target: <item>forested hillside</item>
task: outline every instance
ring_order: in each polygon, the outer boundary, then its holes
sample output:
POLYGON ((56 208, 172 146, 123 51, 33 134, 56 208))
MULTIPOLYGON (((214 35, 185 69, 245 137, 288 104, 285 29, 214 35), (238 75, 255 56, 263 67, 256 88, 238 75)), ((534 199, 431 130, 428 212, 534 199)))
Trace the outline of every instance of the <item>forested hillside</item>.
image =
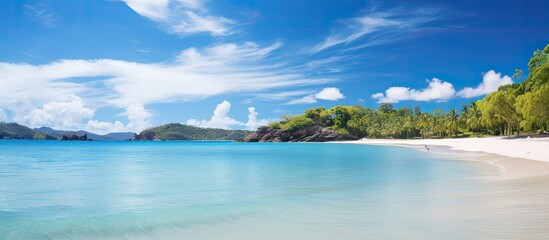
POLYGON ((0 122, 0 139, 47 139, 45 138, 51 139, 51 136, 41 133, 35 131, 25 126, 16 123, 12 123, 0 122))
POLYGON ((163 140, 239 140, 250 134, 252 131, 242 130, 229 130, 210 128, 205 128, 197 127, 176 123, 172 123, 147 129, 136 135, 132 140, 156 140, 154 139, 163 140))

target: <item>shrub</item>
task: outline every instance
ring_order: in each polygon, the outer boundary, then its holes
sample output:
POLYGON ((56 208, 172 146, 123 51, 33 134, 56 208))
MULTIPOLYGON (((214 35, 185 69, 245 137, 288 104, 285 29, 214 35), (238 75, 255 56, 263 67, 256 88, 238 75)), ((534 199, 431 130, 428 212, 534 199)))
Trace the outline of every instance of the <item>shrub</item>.
POLYGON ((315 123, 312 119, 302 116, 296 116, 292 117, 286 117, 286 119, 280 123, 281 127, 281 129, 286 130, 290 130, 290 131, 309 127, 315 124, 315 123))

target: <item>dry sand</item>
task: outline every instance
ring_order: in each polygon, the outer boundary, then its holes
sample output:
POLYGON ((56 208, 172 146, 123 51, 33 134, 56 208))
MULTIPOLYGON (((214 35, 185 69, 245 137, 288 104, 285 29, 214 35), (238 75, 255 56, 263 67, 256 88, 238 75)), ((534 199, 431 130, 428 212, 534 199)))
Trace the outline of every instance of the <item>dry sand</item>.
POLYGON ((361 144, 411 147, 423 151, 444 154, 453 154, 457 157, 466 160, 476 160, 488 162, 501 168, 503 175, 544 175, 549 173, 549 138, 518 138, 496 137, 486 137, 482 138, 442 139, 416 139, 412 140, 400 139, 364 139, 346 143, 361 144))

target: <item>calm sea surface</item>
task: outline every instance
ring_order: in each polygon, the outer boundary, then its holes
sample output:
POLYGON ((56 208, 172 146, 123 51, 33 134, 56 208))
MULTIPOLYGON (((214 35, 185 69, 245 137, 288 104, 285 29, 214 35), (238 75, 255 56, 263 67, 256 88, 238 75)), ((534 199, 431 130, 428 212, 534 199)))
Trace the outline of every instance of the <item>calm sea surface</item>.
POLYGON ((82 142, 0 140, 0 239, 251 239, 476 239, 549 239, 549 181, 544 177, 515 180, 499 180, 499 169, 486 163, 452 160, 447 156, 431 154, 407 148, 337 144, 199 142, 112 142, 104 141, 82 142))

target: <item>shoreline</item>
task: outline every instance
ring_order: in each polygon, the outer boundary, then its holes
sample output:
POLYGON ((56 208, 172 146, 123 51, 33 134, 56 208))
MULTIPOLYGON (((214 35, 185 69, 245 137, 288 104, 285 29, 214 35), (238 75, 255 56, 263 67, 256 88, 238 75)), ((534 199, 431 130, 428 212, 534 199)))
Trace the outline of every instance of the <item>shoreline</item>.
POLYGON ((357 144, 386 146, 405 147, 436 154, 450 155, 457 160, 478 161, 489 163, 499 168, 502 176, 525 177, 545 175, 549 174, 549 138, 523 138, 509 139, 505 137, 486 137, 483 138, 443 139, 364 139, 353 141, 341 142, 348 144, 357 144))

